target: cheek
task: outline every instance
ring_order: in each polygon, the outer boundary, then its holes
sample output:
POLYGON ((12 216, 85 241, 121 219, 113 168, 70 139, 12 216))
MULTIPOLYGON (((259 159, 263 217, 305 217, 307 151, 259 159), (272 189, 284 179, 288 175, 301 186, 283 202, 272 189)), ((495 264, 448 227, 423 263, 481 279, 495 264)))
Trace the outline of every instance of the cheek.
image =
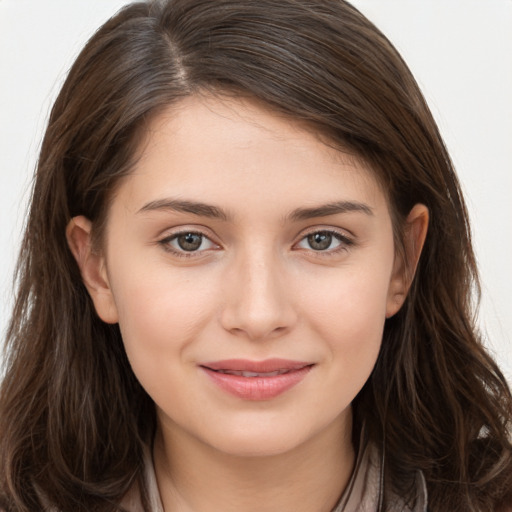
POLYGON ((119 324, 128 357, 137 376, 143 382, 145 374, 150 380, 158 376, 151 374, 155 367, 155 362, 169 370, 186 357, 187 349, 197 338, 212 314, 212 309, 216 301, 215 294, 217 289, 205 275, 200 276, 190 272, 180 272, 172 269, 153 271, 149 264, 145 267, 139 267, 139 272, 127 272, 118 267, 111 280, 115 302, 118 310, 119 324))
POLYGON ((344 268, 336 269, 329 278, 322 282, 322 287, 316 280, 316 293, 310 294, 304 304, 309 326, 316 337, 325 341, 334 372, 332 379, 343 379, 343 384, 357 393, 370 374, 379 354, 385 320, 391 264, 385 265, 362 266, 357 268, 344 268))
POLYGON ((331 333, 344 333, 349 339, 361 332, 381 331, 384 323, 389 290, 389 273, 384 268, 380 269, 375 267, 373 269, 363 268, 343 269, 335 269, 331 274, 324 277, 321 281, 317 280, 310 283, 308 287, 312 292, 305 296, 305 311, 318 328, 331 333))

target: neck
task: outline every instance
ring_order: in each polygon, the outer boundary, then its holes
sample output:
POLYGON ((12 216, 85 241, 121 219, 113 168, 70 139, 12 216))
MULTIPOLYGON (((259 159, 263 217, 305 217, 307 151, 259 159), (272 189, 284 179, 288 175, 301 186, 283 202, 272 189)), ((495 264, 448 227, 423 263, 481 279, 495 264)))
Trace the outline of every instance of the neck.
POLYGON ((347 484, 353 469, 354 461, 354 451, 351 440, 351 414, 347 413, 334 422, 325 429, 292 450, 276 455, 247 457, 227 454, 203 443, 177 428, 160 427, 155 438, 154 459, 157 481, 165 511, 194 512, 268 512, 278 510, 282 512, 330 512, 335 506, 347 484))

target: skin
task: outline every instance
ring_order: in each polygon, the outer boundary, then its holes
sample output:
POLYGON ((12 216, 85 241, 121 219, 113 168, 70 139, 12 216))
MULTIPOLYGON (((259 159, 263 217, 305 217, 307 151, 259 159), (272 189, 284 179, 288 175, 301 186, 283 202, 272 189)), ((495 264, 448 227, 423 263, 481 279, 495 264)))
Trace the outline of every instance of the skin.
MULTIPOLYGON (((107 323, 119 322, 129 360, 137 377, 157 406, 158 428, 154 451, 155 468, 164 509, 184 511, 330 511, 344 490, 354 465, 351 402, 369 377, 378 356, 385 319, 395 314, 403 303, 409 284, 404 271, 406 262, 395 256, 391 219, 385 194, 362 161, 330 148, 304 126, 277 115, 255 101, 192 96, 153 119, 134 172, 121 183, 110 206, 104 245, 98 252, 91 247, 91 223, 84 217, 74 217, 67 229, 68 240, 99 316, 107 323), (250 401, 230 395, 211 382, 200 368, 201 363, 236 358, 259 361, 275 357, 312 363, 312 369, 300 383, 274 399, 250 401), (169 199, 204 203, 222 210, 224 216, 210 217, 210 211, 183 212, 164 205, 169 199), (187 252, 180 248, 176 233, 202 233, 200 249, 187 252), (320 211, 297 215, 297 211, 340 202, 349 203, 349 211, 320 211), (327 237, 327 248, 311 245, 311 233, 327 237)), ((409 268, 415 268, 427 230, 428 210, 422 205, 415 205, 407 220, 406 247, 409 268)))

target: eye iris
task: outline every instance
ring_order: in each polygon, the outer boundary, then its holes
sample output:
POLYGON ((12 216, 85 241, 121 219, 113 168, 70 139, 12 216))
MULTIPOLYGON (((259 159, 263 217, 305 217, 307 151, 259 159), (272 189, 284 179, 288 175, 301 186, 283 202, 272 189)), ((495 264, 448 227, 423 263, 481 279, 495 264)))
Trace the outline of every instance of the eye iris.
POLYGON ((202 243, 202 235, 194 233, 187 233, 177 237, 177 241, 180 248, 185 251, 193 251, 198 250, 202 243))
POLYGON ((328 249, 332 242, 332 236, 330 233, 322 232, 312 234, 308 235, 308 242, 311 248, 315 250, 323 250, 328 249))

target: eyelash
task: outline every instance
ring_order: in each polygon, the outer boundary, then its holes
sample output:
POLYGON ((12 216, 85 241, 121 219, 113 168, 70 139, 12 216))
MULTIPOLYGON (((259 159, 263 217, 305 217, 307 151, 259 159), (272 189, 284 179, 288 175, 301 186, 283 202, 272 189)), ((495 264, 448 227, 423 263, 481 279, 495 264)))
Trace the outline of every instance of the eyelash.
MULTIPOLYGON (((311 252, 317 256, 322 257, 327 257, 336 255, 341 252, 346 251, 355 244, 354 240, 346 235, 332 229, 317 229, 303 235, 298 242, 293 245, 295 246, 306 240, 311 236, 320 234, 329 236, 338 241, 340 245, 334 249, 320 250, 316 250, 311 247, 303 249, 311 252)), ((170 244, 181 236, 190 235, 201 237, 201 246, 206 239, 213 245, 217 246, 207 235, 200 231, 188 230, 177 232, 158 241, 158 243, 166 251, 177 257, 184 258, 191 258, 196 257, 207 249, 201 251, 195 250, 190 251, 174 249, 170 244)))
POLYGON ((318 229, 309 232, 302 236, 298 243, 300 243, 306 240, 313 235, 326 235, 331 237, 339 242, 339 246, 333 249, 321 250, 316 250, 311 247, 304 249, 313 252, 315 256, 326 257, 334 256, 342 252, 346 251, 355 244, 354 240, 343 233, 332 229, 318 229))
POLYGON ((204 251, 194 251, 178 250, 173 248, 170 244, 181 236, 189 235, 193 235, 201 237, 201 245, 203 244, 204 240, 208 240, 212 245, 217 246, 207 235, 202 232, 198 231, 190 230, 185 230, 178 232, 174 233, 158 241, 158 244, 162 246, 164 250, 172 254, 177 257, 184 258, 190 258, 197 257, 197 255, 204 251))

